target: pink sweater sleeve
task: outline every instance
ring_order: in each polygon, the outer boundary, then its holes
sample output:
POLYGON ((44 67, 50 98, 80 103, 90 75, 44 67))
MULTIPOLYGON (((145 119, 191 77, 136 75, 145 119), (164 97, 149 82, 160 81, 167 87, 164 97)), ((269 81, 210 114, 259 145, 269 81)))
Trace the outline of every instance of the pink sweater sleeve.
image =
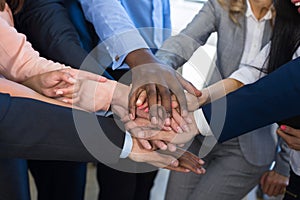
POLYGON ((0 74, 6 78, 17 82, 21 82, 34 75, 46 72, 64 68, 66 66, 61 64, 53 62, 39 56, 39 53, 33 49, 30 43, 26 41, 26 36, 17 32, 13 26, 13 22, 8 19, 11 14, 9 9, 7 5, 5 11, 1 12, 0 17, 0 74))
MULTIPOLYGON (((11 11, 6 3, 5 11, 0 12, 0 79, 1 75, 10 80, 17 82, 22 82, 31 77, 35 75, 64 68, 66 67, 65 65, 53 62, 42 57, 40 57, 39 53, 33 49, 31 44, 26 40, 26 36, 20 33, 14 28, 13 19, 11 11)), ((107 110, 112 100, 113 93, 116 85, 116 81, 108 81, 104 83, 99 83, 97 90, 102 92, 97 99, 98 105, 101 110, 107 110)))

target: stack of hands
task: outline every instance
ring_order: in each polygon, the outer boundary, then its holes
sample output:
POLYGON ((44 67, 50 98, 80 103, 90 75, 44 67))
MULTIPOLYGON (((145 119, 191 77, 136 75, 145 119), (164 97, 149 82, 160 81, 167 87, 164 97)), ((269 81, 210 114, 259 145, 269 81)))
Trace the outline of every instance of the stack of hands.
POLYGON ((145 84, 141 83, 135 84, 131 87, 107 79, 101 76, 84 71, 68 68, 37 75, 27 80, 23 84, 46 96, 51 97, 84 110, 91 112, 111 109, 122 121, 125 125, 126 131, 132 135, 133 145, 129 158, 137 162, 146 162, 155 166, 183 172, 188 172, 192 171, 198 174, 203 174, 206 170, 202 167, 205 162, 196 156, 180 147, 182 147, 196 136, 199 132, 194 121, 193 111, 201 106, 207 99, 208 95, 203 94, 188 83, 178 73, 174 76, 183 87, 179 90, 176 88, 167 89, 168 83, 163 83, 157 84, 146 82, 149 80, 144 80, 145 84), (188 91, 184 93, 184 88, 188 91))
MULTIPOLYGON (((194 138, 199 132, 195 123, 193 111, 197 109, 202 105, 210 101, 208 90, 205 89, 200 92, 187 82, 178 74, 173 75, 183 87, 179 91, 177 88, 167 89, 168 83, 158 82, 161 84, 145 84, 151 80, 132 80, 139 83, 130 87, 107 79, 101 76, 87 72, 74 69, 68 68, 37 75, 27 80, 23 84, 46 96, 54 98, 77 108, 91 112, 111 109, 122 121, 125 125, 126 130, 133 136, 133 146, 132 151, 129 156, 132 160, 139 162, 147 162, 158 167, 162 167, 177 171, 186 172, 192 171, 199 174, 205 173, 205 169, 202 167, 204 163, 200 158, 185 150, 188 145, 183 146, 194 138), (186 147, 183 149, 179 147, 186 147)), ((300 130, 294 129, 283 124, 277 131, 278 135, 281 136, 292 149, 299 150, 300 142, 300 130)), ((263 175, 262 182, 267 179, 263 175)), ((141 73, 139 77, 145 77, 141 73)))

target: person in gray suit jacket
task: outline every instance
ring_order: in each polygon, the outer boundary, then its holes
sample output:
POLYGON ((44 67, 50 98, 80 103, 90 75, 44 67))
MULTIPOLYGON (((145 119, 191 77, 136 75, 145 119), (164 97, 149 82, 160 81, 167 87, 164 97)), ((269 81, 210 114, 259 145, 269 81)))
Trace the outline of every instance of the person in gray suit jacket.
MULTIPOLYGON (((221 144, 217 144, 208 155, 203 155, 206 162, 205 166, 207 170, 206 174, 202 176, 195 176, 191 174, 185 175, 172 172, 170 176, 166 195, 166 199, 213 199, 211 200, 220 199, 224 200, 241 199, 256 185, 262 176, 263 188, 268 188, 272 180, 278 180, 277 190, 271 192, 267 189, 265 191, 270 195, 278 195, 287 185, 289 173, 288 149, 281 140, 282 144, 281 152, 277 154, 278 148, 278 143, 274 138, 270 126, 250 132, 251 134, 244 135, 221 144), (269 171, 271 164, 275 160, 276 162, 275 167, 269 171)), ((207 82, 209 85, 230 76, 236 70, 240 67, 249 63, 269 41, 272 33, 272 23, 274 12, 272 5, 272 1, 268 0, 262 1, 258 3, 251 0, 240 2, 228 0, 209 0, 186 28, 177 35, 170 38, 166 41, 156 55, 161 60, 176 69, 184 64, 192 55, 198 47, 205 44, 209 36, 214 32, 218 32, 216 67, 213 72, 211 77, 207 82)), ((190 148, 194 153, 198 152, 204 137, 198 136, 194 141, 190 148)), ((236 81, 235 87, 229 88, 224 92, 228 93, 243 85, 236 81)), ((229 85, 233 79, 227 79, 229 85)))

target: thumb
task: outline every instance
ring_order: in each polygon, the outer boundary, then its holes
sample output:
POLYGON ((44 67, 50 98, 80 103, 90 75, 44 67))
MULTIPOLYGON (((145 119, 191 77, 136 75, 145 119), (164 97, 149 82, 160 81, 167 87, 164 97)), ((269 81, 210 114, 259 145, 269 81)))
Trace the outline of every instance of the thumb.
POLYGON ((155 156, 152 157, 153 161, 153 163, 157 163, 156 165, 157 167, 161 167, 161 168, 169 166, 172 167, 178 167, 179 165, 179 161, 175 158, 169 155, 164 155, 157 152, 155 152, 155 156))
POLYGON ((265 183, 266 179, 268 175, 268 172, 267 172, 263 174, 260 180, 260 184, 262 187, 265 183))

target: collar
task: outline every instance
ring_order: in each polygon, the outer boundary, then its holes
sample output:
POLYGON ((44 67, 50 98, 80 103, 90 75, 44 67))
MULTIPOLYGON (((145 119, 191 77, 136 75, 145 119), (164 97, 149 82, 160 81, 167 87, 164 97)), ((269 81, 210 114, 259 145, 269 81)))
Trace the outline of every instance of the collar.
MULTIPOLYGON (((257 21, 258 21, 253 12, 251 8, 251 6, 249 0, 246 0, 247 5, 247 9, 245 15, 247 18, 251 17, 257 21)), ((267 13, 266 13, 264 17, 259 20, 260 22, 263 21, 269 20, 272 19, 272 13, 270 8, 267 13)))

